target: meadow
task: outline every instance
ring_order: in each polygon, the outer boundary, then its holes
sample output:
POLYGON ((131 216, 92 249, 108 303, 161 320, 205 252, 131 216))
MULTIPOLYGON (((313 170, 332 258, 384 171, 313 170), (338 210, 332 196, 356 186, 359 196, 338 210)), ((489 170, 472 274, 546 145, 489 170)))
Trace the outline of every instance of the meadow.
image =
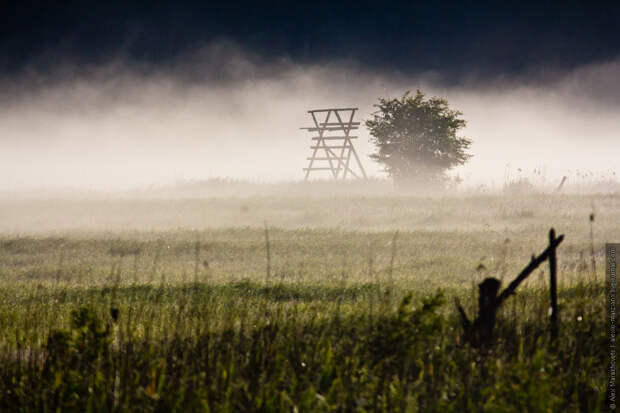
POLYGON ((423 196, 394 194, 377 186, 373 192, 335 191, 305 196, 298 185, 279 193, 236 194, 157 193, 112 197, 1 198, 0 203, 0 410, 7 411, 483 411, 491 412, 606 411, 608 344, 606 321, 604 242, 620 241, 620 194, 480 193, 423 196), (548 266, 542 265, 501 308, 492 347, 478 350, 465 342, 454 300, 457 296, 470 317, 477 311, 477 284, 486 277, 497 277, 504 286, 546 245, 550 226, 567 237, 558 249, 560 328, 556 341, 549 334, 548 266))

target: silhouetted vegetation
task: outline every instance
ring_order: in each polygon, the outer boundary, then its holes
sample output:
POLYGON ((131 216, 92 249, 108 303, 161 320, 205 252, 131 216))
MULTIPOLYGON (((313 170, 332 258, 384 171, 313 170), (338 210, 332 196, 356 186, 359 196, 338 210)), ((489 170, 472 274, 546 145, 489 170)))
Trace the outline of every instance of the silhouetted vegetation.
MULTIPOLYGON (((459 320, 446 310, 445 294, 438 292, 418 300, 406 294, 395 307, 384 294, 367 294, 364 302, 349 306, 330 304, 317 297, 313 303, 272 301, 263 286, 245 284, 247 304, 218 296, 216 290, 206 288, 170 290, 166 287, 158 293, 173 301, 176 313, 160 314, 157 300, 136 299, 131 289, 119 293, 120 312, 116 320, 101 301, 71 310, 70 325, 63 329, 23 331, 21 336, 3 338, 0 409, 7 411, 77 410, 120 411, 298 411, 399 411, 403 409, 427 411, 596 411, 602 404, 606 358, 604 319, 599 316, 604 302, 602 289, 584 284, 564 291, 565 316, 557 347, 553 349, 546 319, 531 319, 531 312, 545 303, 545 294, 518 295, 518 313, 504 312, 499 316, 497 342, 490 350, 477 350, 460 341, 459 320), (139 311, 149 313, 150 323, 135 320, 139 311)), ((289 287, 292 295, 304 297, 304 288, 289 287)), ((231 290, 239 290, 239 284, 230 286, 231 290)))

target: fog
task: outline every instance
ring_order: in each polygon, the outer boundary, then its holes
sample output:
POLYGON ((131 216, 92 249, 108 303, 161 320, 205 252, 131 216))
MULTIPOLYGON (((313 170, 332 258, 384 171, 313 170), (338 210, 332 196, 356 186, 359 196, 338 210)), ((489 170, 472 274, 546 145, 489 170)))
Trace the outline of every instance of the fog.
MULTIPOLYGON (((474 156, 468 164, 451 171, 463 178, 463 186, 501 186, 508 180, 523 176, 540 183, 556 183, 566 174, 572 179, 583 179, 583 172, 593 173, 589 179, 613 179, 619 153, 620 97, 617 81, 620 77, 620 60, 603 62, 560 73, 538 73, 533 77, 481 79, 472 74, 456 84, 443 84, 439 73, 412 74, 368 69, 353 61, 303 66, 286 59, 266 61, 229 42, 217 42, 182 57, 176 62, 158 67, 130 64, 116 58, 99 67, 79 67, 64 62, 46 74, 27 72, 1 81, 4 92, 0 99, 0 190, 50 188, 126 189, 221 177, 258 182, 300 181, 309 155, 310 134, 298 128, 310 125, 309 109, 332 107, 360 107, 356 121, 368 119, 379 97, 399 97, 407 90, 422 89, 426 94, 446 97, 453 108, 461 110, 468 123, 462 135, 474 140, 470 150, 474 156)), ((363 127, 355 144, 369 176, 383 177, 380 166, 367 157, 374 149, 363 127)))

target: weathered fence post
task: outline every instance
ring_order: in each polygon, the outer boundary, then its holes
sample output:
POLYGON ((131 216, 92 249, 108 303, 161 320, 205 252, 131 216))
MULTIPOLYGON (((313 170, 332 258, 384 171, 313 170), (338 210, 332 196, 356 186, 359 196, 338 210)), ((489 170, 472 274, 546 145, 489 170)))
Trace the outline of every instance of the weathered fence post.
POLYGON ((555 232, 552 227, 549 232, 549 244, 551 248, 549 255, 550 284, 551 315, 550 317, 551 329, 551 336, 554 341, 557 337, 558 330, 557 321, 558 317, 557 294, 557 265, 556 248, 554 243, 555 239, 555 232))
POLYGON ((492 339, 497 309, 499 305, 497 294, 498 294, 501 283, 500 281, 494 278, 486 278, 479 286, 479 313, 476 327, 478 337, 475 338, 481 343, 489 343, 492 339))

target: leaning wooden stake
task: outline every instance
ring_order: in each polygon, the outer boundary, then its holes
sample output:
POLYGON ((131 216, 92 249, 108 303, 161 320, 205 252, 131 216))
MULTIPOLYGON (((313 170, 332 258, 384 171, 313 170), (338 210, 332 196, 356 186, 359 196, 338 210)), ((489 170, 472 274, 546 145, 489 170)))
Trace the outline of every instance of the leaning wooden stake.
POLYGON ((562 189, 567 179, 567 176, 564 176, 561 181, 557 188, 556 187, 556 192, 560 192, 562 189))
MULTIPOLYGON (((514 293, 519 285, 541 264, 552 256, 554 257, 554 274, 555 272, 555 250, 564 238, 564 234, 556 238, 554 230, 551 229, 549 246, 538 256, 533 256, 530 262, 510 284, 497 296, 501 284, 500 280, 490 277, 485 279, 479 286, 479 304, 478 315, 474 322, 470 322, 460 303, 456 301, 457 308, 461 317, 464 330, 464 339, 476 347, 489 345, 492 340, 497 310, 506 299, 514 293)), ((557 307, 555 313, 557 318, 557 307)))

